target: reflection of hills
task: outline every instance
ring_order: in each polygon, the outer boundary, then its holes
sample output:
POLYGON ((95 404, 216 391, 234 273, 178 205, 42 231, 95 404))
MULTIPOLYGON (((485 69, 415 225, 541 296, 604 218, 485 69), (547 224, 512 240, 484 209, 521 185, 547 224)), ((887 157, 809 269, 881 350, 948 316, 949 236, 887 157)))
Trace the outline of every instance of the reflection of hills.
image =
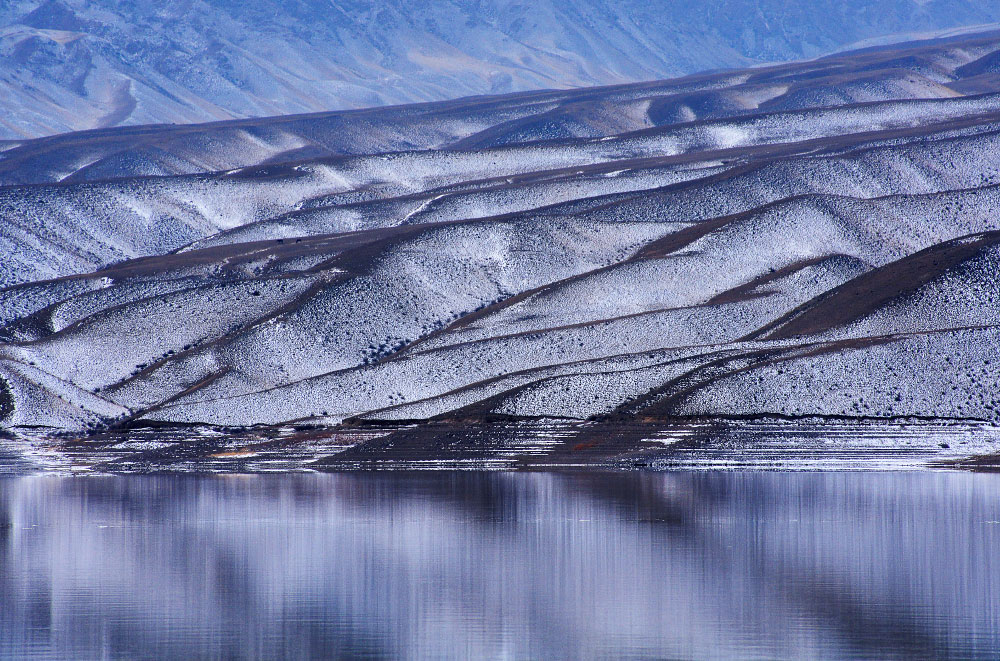
POLYGON ((846 54, 815 61, 624 86, 486 97, 433 104, 189 126, 136 127, 54 136, 0 151, 0 236, 7 257, 0 268, 0 414, 8 426, 40 424, 75 429, 101 422, 131 420, 233 424, 444 417, 543 416, 813 415, 997 419, 997 213, 1000 208, 1000 84, 992 78, 1000 37, 987 33, 846 54))
POLYGON ((79 658, 104 654, 135 657, 353 656, 590 658, 626 654, 674 658, 743 657, 988 658, 1000 642, 992 607, 999 577, 989 570, 994 545, 985 522, 998 519, 990 477, 965 474, 590 474, 448 474, 295 476, 227 479, 165 478, 16 479, 0 484, 0 656, 28 648, 79 658))

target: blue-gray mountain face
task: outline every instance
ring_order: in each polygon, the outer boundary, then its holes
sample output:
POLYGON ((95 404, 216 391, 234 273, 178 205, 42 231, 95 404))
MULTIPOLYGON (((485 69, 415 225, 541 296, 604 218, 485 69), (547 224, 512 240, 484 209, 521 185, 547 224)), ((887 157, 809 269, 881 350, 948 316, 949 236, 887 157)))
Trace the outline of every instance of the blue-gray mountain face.
POLYGON ((0 139, 16 139, 118 124, 181 123, 455 98, 463 95, 649 80, 716 68, 815 56, 861 39, 893 33, 921 31, 1000 20, 1000 3, 977 0, 821 0, 797 3, 773 0, 389 0, 378 2, 329 0, 6 0, 0 4, 0 139))
POLYGON ((121 127, 6 144, 0 162, 0 426, 74 428, 140 423, 274 424, 301 421, 532 418, 671 419, 705 415, 1000 420, 1000 31, 853 52, 810 61, 629 85, 480 97, 447 102, 180 126, 121 127))

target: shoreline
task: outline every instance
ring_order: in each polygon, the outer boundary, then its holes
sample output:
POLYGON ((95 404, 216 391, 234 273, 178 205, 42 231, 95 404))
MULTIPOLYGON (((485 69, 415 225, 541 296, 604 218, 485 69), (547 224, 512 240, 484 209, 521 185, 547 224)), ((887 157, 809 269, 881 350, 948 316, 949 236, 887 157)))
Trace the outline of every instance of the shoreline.
POLYGON ((587 421, 540 420, 505 422, 426 422, 421 424, 258 427, 226 430, 206 426, 150 427, 105 432, 83 437, 20 431, 0 439, 0 475, 45 473, 64 474, 152 474, 175 473, 236 474, 306 472, 438 470, 537 471, 688 471, 692 470, 881 471, 944 469, 1000 471, 1000 426, 976 421, 931 421, 771 420, 702 419, 685 421, 587 421))

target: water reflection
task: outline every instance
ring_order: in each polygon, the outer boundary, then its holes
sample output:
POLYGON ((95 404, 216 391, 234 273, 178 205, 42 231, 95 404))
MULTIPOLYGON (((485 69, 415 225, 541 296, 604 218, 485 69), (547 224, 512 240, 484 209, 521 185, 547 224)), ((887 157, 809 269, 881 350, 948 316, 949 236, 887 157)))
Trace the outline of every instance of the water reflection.
POLYGON ((0 480, 0 657, 104 658, 423 657, 448 658, 808 658, 996 658, 1000 653, 1000 565, 993 563, 1000 540, 1000 476, 958 473, 868 474, 706 473, 630 474, 421 473, 198 477, 25 477, 0 480))

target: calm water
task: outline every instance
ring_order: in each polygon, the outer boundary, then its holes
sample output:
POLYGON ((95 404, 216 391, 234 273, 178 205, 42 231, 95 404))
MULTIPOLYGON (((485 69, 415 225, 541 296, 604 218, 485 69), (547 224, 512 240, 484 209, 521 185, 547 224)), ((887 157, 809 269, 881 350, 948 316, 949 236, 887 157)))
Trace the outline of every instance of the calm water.
POLYGON ((226 658, 382 657, 393 658, 1000 658, 1000 476, 968 473, 719 473, 602 474, 466 473, 120 477, 19 477, 0 480, 0 658, 226 658))

